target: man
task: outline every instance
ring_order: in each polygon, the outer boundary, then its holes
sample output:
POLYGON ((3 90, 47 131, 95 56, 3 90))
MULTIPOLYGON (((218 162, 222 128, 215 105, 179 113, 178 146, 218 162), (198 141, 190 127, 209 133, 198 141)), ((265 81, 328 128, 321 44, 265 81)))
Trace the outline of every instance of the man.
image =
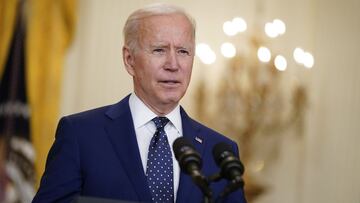
MULTIPOLYGON (((129 16, 124 28, 124 35, 123 60, 128 73, 133 77, 134 92, 116 104, 64 117, 60 120, 56 135, 56 139, 49 153, 46 167, 39 190, 35 197, 33 202, 70 202, 77 196, 86 196, 144 202, 203 202, 203 196, 200 189, 194 184, 189 176, 181 172, 172 152, 172 144, 176 138, 184 136, 194 144, 197 151, 201 154, 203 161, 203 173, 207 176, 219 171, 211 155, 211 151, 214 145, 220 142, 230 143, 237 153, 237 147, 234 142, 191 119, 179 105, 179 101, 185 93, 190 81, 195 50, 195 23, 182 9, 172 6, 161 4, 156 4, 136 11, 129 16)), ((239 190, 226 197, 224 202, 245 202, 243 191, 239 190)), ((210 185, 216 197, 228 183, 224 180, 210 185)))

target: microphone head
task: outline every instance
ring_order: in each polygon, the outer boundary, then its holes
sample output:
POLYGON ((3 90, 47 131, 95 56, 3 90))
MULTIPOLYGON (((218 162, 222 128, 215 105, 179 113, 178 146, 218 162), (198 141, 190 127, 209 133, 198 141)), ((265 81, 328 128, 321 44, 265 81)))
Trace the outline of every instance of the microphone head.
POLYGON ((219 142, 221 143, 216 144, 213 149, 213 156, 216 163, 220 168, 221 170, 221 175, 225 178, 231 180, 242 175, 244 171, 244 167, 243 165, 233 151, 231 145, 228 144, 224 142, 219 142))
POLYGON ((180 137, 176 139, 173 144, 173 149, 176 159, 178 159, 179 155, 183 153, 184 150, 188 150, 183 148, 185 147, 192 148, 193 150, 193 147, 191 143, 185 138, 184 137, 180 137))
POLYGON ((204 195, 205 196, 211 199, 212 193, 212 191, 210 187, 209 188, 209 183, 206 177, 201 173, 202 161, 200 154, 198 153, 190 142, 183 137, 180 137, 175 140, 173 144, 173 151, 182 171, 188 175, 190 175, 193 181, 200 189, 204 195))
POLYGON ((220 166, 223 160, 229 156, 234 156, 234 154, 232 150, 232 147, 228 144, 224 142, 219 142, 221 143, 216 144, 213 149, 213 156, 215 160, 216 164, 220 166))
POLYGON ((189 174, 193 167, 195 167, 199 170, 202 166, 202 161, 199 153, 195 150, 193 146, 186 138, 182 137, 180 137, 175 140, 173 144, 173 149, 175 156, 175 157, 179 163, 181 169, 189 174))

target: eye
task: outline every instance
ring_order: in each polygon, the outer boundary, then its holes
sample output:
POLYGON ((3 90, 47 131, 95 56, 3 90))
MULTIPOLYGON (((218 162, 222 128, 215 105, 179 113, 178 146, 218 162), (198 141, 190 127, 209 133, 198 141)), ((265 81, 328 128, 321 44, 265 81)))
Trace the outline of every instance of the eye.
POLYGON ((179 51, 178 49, 178 53, 182 55, 190 55, 190 52, 188 50, 184 49, 180 49, 179 51))
POLYGON ((155 54, 161 54, 165 53, 165 49, 161 48, 155 48, 155 50, 154 48, 152 52, 155 54))

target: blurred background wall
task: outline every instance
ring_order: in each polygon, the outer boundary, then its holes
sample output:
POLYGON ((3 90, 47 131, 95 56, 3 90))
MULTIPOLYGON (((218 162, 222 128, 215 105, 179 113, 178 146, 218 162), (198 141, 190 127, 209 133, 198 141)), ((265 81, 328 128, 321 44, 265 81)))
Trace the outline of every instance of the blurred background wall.
MULTIPOLYGON (((360 67, 357 56, 360 52, 360 0, 305 0, 301 1, 289 0, 237 0, 209 1, 171 0, 163 1, 184 7, 197 20, 197 43, 207 43, 216 55, 216 60, 211 64, 204 64, 197 56, 194 64, 192 81, 182 103, 189 114, 201 120, 198 110, 197 101, 200 84, 206 97, 206 108, 209 115, 216 115, 217 96, 222 90, 219 85, 227 78, 225 74, 232 65, 232 60, 221 56, 220 47, 223 42, 233 42, 238 50, 250 49, 248 43, 255 37, 257 43, 266 45, 274 52, 282 54, 287 60, 287 70, 277 73, 278 86, 275 99, 284 98, 279 113, 290 111, 290 96, 294 86, 299 85, 306 91, 306 101, 303 105, 301 127, 284 123, 289 126, 263 139, 259 136, 251 142, 255 147, 251 149, 251 154, 256 154, 246 166, 246 173, 253 174, 258 190, 252 202, 261 203, 275 202, 280 203, 317 203, 321 202, 334 203, 341 202, 356 203, 360 202, 360 175, 356 173, 360 170, 360 122, 360 67), (223 23, 235 17, 241 17, 246 20, 248 29, 236 38, 225 35, 223 31, 223 23), (277 38, 269 38, 264 35, 263 28, 266 22, 270 22, 276 18, 283 20, 286 25, 286 34, 277 38), (293 50, 298 46, 312 53, 315 60, 314 67, 307 69, 293 60, 293 50), (265 157, 268 151, 275 152, 271 159, 265 157)), ((119 0, 78 0, 76 30, 72 44, 66 54, 60 100, 60 116, 78 112, 88 109, 117 102, 132 91, 132 81, 124 68, 121 55, 122 41, 122 28, 127 17, 132 11, 144 5, 158 1, 142 0, 131 1, 119 0)), ((204 122, 221 131, 217 126, 212 126, 212 121, 204 120, 204 122)), ((260 68, 266 65, 256 63, 260 68)), ((266 135, 267 131, 263 129, 262 134, 266 135)), ((251 64, 253 59, 247 59, 251 64)))

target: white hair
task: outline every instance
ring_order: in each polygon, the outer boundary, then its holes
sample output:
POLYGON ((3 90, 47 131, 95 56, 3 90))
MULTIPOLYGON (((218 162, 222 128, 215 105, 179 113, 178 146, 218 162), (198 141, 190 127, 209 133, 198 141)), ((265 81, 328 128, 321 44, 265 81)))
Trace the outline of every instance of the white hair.
POLYGON ((185 12, 185 10, 179 7, 173 5, 161 3, 155 3, 157 4, 152 4, 144 7, 133 12, 128 18, 123 29, 124 40, 124 44, 129 47, 130 50, 133 51, 138 47, 139 39, 139 27, 143 19, 153 16, 159 15, 180 14, 184 16, 188 19, 191 24, 193 32, 193 37, 195 38, 196 25, 195 21, 189 14, 185 12))

